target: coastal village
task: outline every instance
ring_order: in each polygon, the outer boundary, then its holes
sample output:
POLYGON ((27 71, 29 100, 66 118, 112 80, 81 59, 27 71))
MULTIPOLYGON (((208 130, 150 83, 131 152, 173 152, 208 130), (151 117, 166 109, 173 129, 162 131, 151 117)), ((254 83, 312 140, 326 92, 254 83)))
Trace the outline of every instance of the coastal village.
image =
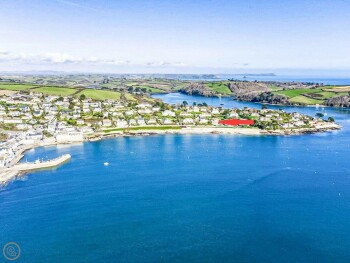
POLYGON ((204 104, 196 104, 190 105, 185 101, 180 105, 169 105, 157 100, 151 101, 135 101, 109 100, 101 101, 89 99, 84 96, 77 97, 69 96, 64 97, 56 96, 49 96, 33 92, 25 94, 19 92, 7 95, 3 95, 0 99, 0 125, 3 138, 0 147, 0 167, 10 167, 17 163, 25 150, 41 145, 47 145, 76 142, 97 138, 110 134, 127 134, 132 131, 139 133, 146 132, 150 133, 158 131, 165 133, 185 129, 199 132, 201 127, 210 133, 219 133, 217 129, 234 131, 239 128, 226 127, 231 125, 221 121, 226 119, 243 120, 253 120, 248 124, 236 122, 235 126, 244 126, 245 130, 258 130, 273 133, 284 131, 299 131, 303 130, 310 131, 320 128, 331 129, 338 127, 332 122, 296 113, 288 113, 281 110, 242 108, 226 109, 222 107, 214 107, 204 104))

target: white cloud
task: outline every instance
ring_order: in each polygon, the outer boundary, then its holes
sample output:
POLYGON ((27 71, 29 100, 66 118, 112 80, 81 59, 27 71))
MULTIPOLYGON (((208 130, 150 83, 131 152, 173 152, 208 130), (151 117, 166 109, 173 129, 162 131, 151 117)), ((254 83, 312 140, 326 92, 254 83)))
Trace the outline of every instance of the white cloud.
POLYGON ((117 65, 125 65, 130 63, 130 61, 119 60, 115 59, 100 59, 96 57, 90 57, 86 58, 82 57, 78 57, 67 54, 57 53, 34 54, 16 54, 1 50, 0 51, 0 63, 9 63, 26 64, 35 65, 40 64, 44 65, 53 64, 53 65, 58 64, 94 64, 117 65))
POLYGON ((65 64, 70 63, 79 63, 83 61, 83 59, 78 57, 74 57, 70 55, 66 54, 54 53, 46 53, 46 54, 39 56, 38 57, 39 60, 44 62, 53 63, 61 63, 65 64))
POLYGON ((126 66, 148 67, 157 68, 164 68, 183 67, 187 66, 183 62, 155 61, 143 63, 138 62, 138 63, 127 60, 109 59, 102 59, 94 56, 88 57, 81 57, 75 56, 68 54, 52 52, 48 53, 40 54, 27 54, 23 53, 17 54, 9 52, 4 50, 0 50, 0 63, 7 64, 5 63, 10 63, 18 65, 63 65, 73 64, 82 66, 85 65, 126 66))
POLYGON ((114 65, 125 65, 130 64, 130 61, 118 60, 106 60, 108 61, 104 61, 104 63, 114 65))
POLYGON ((3 55, 7 55, 9 52, 5 50, 0 49, 0 56, 3 55))
POLYGON ((159 67, 182 67, 186 66, 186 64, 182 62, 173 62, 162 61, 158 62, 149 62, 145 63, 146 66, 159 67))

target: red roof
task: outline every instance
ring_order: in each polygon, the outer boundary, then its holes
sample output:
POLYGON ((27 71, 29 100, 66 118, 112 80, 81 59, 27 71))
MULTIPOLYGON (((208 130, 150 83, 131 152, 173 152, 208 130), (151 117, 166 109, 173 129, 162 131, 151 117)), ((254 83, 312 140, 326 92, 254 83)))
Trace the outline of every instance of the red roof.
POLYGON ((245 125, 254 125, 254 120, 237 119, 227 119, 225 120, 220 120, 219 123, 220 124, 232 126, 245 125))

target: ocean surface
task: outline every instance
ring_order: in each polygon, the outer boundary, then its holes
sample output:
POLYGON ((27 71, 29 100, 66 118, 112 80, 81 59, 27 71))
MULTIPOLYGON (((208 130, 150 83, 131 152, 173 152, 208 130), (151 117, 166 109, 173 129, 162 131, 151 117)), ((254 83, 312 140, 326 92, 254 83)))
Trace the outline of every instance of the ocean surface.
POLYGON ((350 85, 350 77, 318 76, 310 76, 304 75, 306 76, 296 75, 251 75, 247 74, 246 76, 242 75, 226 74, 218 74, 212 76, 216 78, 209 77, 210 75, 205 77, 200 75, 182 75, 177 77, 175 76, 168 76, 170 77, 165 76, 165 78, 177 79, 186 80, 194 80, 192 81, 198 80, 215 81, 231 79, 251 81, 256 81, 254 80, 263 81, 267 81, 290 82, 304 82, 321 83, 325 85, 350 85))
POLYGON ((260 81, 269 81, 290 82, 304 82, 321 83, 325 85, 350 85, 350 78, 348 77, 338 78, 340 77, 327 77, 305 76, 296 76, 286 75, 264 76, 229 76, 229 78, 225 75, 220 77, 222 79, 229 79, 231 78, 235 79, 251 81, 259 80, 260 81))
MULTIPOLYGON (((0 246, 12 240, 21 246, 21 255, 17 262, 204 262, 350 262, 350 109, 341 109, 298 107, 278 107, 290 111, 296 111, 313 115, 319 111, 335 118, 344 128, 339 131, 310 135, 278 137, 257 136, 203 135, 166 135, 142 137, 115 138, 66 146, 38 148, 27 152, 23 161, 52 158, 65 153, 73 155, 71 161, 54 170, 45 170, 28 174, 23 178, 10 184, 0 192, 0 246), (104 166, 103 162, 109 162, 110 166, 104 166)), ((228 99, 194 97, 178 94, 157 95, 169 103, 193 101, 228 107, 261 106, 257 104, 243 103, 228 99)))

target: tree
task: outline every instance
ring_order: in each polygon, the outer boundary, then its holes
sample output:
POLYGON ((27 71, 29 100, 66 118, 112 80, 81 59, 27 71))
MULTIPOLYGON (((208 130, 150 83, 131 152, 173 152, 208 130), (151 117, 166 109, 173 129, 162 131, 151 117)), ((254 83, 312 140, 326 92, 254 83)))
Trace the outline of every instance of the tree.
POLYGON ((145 88, 141 88, 141 91, 144 93, 148 92, 147 91, 147 89, 145 88))
POLYGON ((324 114, 322 113, 316 113, 316 117, 320 118, 324 117, 324 114))
POLYGON ((201 104, 205 107, 207 107, 208 106, 206 102, 204 102, 201 104))
POLYGON ((329 117, 328 120, 330 122, 334 122, 335 121, 333 117, 329 117))
POLYGON ((86 95, 85 94, 81 94, 80 96, 80 100, 85 100, 86 99, 86 95))
POLYGON ((262 107, 262 109, 267 109, 267 105, 263 104, 262 107))
POLYGON ((160 107, 161 111, 165 111, 167 108, 165 103, 161 103, 160 107))
POLYGON ((71 125, 76 125, 77 123, 77 121, 73 119, 69 118, 71 119, 67 120, 67 123, 71 125))
POLYGON ((182 104, 184 107, 188 106, 188 102, 187 101, 183 101, 182 104))

